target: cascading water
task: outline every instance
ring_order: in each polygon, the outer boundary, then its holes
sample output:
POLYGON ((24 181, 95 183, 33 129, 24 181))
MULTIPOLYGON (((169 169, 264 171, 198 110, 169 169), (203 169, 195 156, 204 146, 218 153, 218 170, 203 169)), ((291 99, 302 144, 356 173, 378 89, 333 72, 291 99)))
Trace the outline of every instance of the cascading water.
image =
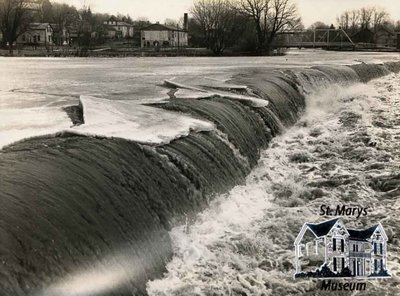
MULTIPOLYGON (((398 215, 400 179, 398 173, 400 166, 400 154, 398 147, 400 136, 400 99, 399 74, 392 74, 367 84, 354 83, 344 88, 342 84, 331 84, 325 88, 313 88, 306 97, 307 108, 300 120, 283 134, 273 139, 269 148, 261 153, 260 161, 247 178, 244 185, 237 186, 227 194, 218 196, 208 208, 187 225, 175 227, 171 232, 174 251, 174 257, 167 267, 168 271, 162 279, 148 282, 148 293, 153 296, 178 295, 319 295, 320 285, 318 281, 295 281, 293 277, 294 271, 294 241, 304 222, 320 221, 320 205, 361 205, 368 208, 369 216, 356 219, 349 219, 348 223, 354 227, 366 228, 374 221, 381 221, 385 226, 389 237, 388 248, 388 267, 394 279, 383 281, 368 281, 368 295, 397 294, 399 289, 396 283, 400 271, 398 265, 400 220, 398 215)), ((301 73, 299 78, 312 82, 318 76, 301 73)))
MULTIPOLYGON (((5 295, 117 295, 146 294, 146 283, 162 276, 175 251, 175 257, 168 267, 167 280, 151 282, 148 287, 150 294, 168 293, 180 295, 209 293, 241 295, 275 288, 279 280, 268 282, 262 287, 266 272, 281 273, 290 269, 289 250, 284 248, 275 260, 269 251, 285 243, 290 244, 292 236, 279 230, 278 221, 286 221, 289 226, 297 227, 300 222, 286 216, 309 213, 304 209, 289 212, 294 205, 304 205, 305 201, 323 193, 322 185, 315 185, 315 192, 301 191, 298 174, 313 168, 300 164, 315 156, 296 144, 312 140, 305 135, 310 127, 291 130, 271 142, 272 138, 298 121, 306 105, 306 99, 320 87, 337 83, 356 83, 400 70, 399 64, 323 67, 293 71, 275 71, 259 70, 233 77, 233 83, 248 86, 251 99, 237 89, 223 92, 216 90, 212 96, 196 100, 175 98, 164 102, 150 103, 151 107, 189 115, 200 122, 211 122, 215 128, 194 129, 186 136, 150 145, 104 135, 86 136, 85 123, 76 130, 25 140, 5 147, 0 154, 0 169, 1 190, 0 195, 1 239, 0 291, 5 295), (205 219, 185 229, 171 227, 194 219, 195 214, 207 207, 213 197, 233 189, 228 200, 225 195, 214 201, 224 209, 222 214, 213 206, 201 216, 205 219), (275 161, 290 164, 292 175, 286 175, 276 169, 275 161), (267 187, 270 192, 277 192, 276 201, 262 198, 267 187), (213 215, 228 231, 213 227, 213 215), (207 279, 215 280, 211 290, 205 289, 201 282, 208 284, 207 279), (275 231, 276 238, 265 238, 261 233, 275 231), (182 286, 179 275, 188 276, 188 282, 182 286), (217 275, 228 275, 229 282, 225 282, 217 275), (266 105, 254 104, 258 100, 269 101, 266 105), (260 263, 251 256, 267 258, 260 263), (257 247, 267 241, 267 250, 257 247), (274 222, 254 224, 261 219, 274 222), (248 217, 233 219, 233 215, 244 215, 248 217), (192 248, 193 239, 199 243, 192 248), (296 195, 292 200, 284 197, 296 195), (244 228, 249 230, 247 234, 242 233, 244 228), (282 154, 284 149, 290 156, 282 154), (272 148, 265 150, 270 143, 272 148)), ((322 139, 318 146, 322 154, 329 139, 322 139)), ((290 282, 291 290, 308 289, 290 282)), ((316 135, 321 127, 317 123, 313 128, 316 135)))

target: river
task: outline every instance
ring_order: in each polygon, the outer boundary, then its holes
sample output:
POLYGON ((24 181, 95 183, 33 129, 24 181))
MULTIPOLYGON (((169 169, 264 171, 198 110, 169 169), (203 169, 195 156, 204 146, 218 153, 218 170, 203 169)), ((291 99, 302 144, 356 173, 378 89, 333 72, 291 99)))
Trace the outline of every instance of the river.
POLYGON ((1 58, 0 95, 0 260, 0 295, 161 295, 316 295, 319 281, 294 280, 294 240, 304 223, 315 223, 331 218, 320 216, 321 205, 368 208, 368 216, 344 218, 346 226, 363 229, 380 222, 388 235, 388 268, 393 278, 382 281, 367 280, 370 295, 397 294, 399 290, 399 198, 400 80, 399 54, 381 53, 343 53, 314 50, 295 50, 282 57, 78 59, 20 58, 1 58))

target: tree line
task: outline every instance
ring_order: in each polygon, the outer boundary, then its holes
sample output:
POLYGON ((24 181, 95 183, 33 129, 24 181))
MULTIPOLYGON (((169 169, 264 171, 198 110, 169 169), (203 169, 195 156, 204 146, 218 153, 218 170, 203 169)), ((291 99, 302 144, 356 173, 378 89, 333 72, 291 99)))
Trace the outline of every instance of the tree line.
MULTIPOLYGON (((94 40, 92 32, 95 32, 97 42, 102 42, 107 35, 107 31, 104 22, 112 16, 106 13, 92 13, 90 7, 85 7, 78 9, 74 6, 63 3, 51 2, 48 0, 0 0, 0 31, 2 34, 2 47, 8 46, 12 51, 12 46, 17 41, 18 37, 27 31, 30 23, 49 23, 57 26, 59 35, 64 30, 75 33, 78 41, 78 46, 87 45, 94 40)), ((143 26, 150 24, 147 19, 141 18, 134 21, 129 15, 120 15, 116 16, 120 20, 134 25, 143 26)), ((62 39, 56 33, 54 37, 56 42, 62 39)))
POLYGON ((234 47, 241 51, 250 51, 260 53, 264 52, 269 53, 278 34, 284 31, 302 29, 302 24, 296 6, 291 0, 196 0, 191 10, 193 18, 190 24, 192 38, 192 42, 205 46, 210 49, 216 54, 220 54, 228 47, 234 47))
MULTIPOLYGON (((256 52, 269 51, 278 33, 287 30, 301 28, 301 22, 295 5, 289 0, 196 0, 191 10, 192 16, 189 25, 191 46, 203 46, 209 48, 216 54, 220 54, 228 47, 233 46, 242 51, 252 51, 256 52)), ((93 13, 88 6, 80 9, 64 3, 51 2, 47 0, 0 0, 0 30, 3 36, 2 45, 6 46, 15 44, 19 36, 28 30, 30 22, 55 24, 59 33, 64 29, 77 34, 78 46, 86 46, 94 42, 102 43, 107 35, 107 28, 103 25, 106 20, 110 18, 110 14, 93 13), (95 41, 92 33, 95 32, 95 41)), ((147 19, 132 20, 129 15, 118 15, 118 19, 139 26, 144 26, 149 24, 147 19)), ((178 25, 181 21, 167 19, 166 24, 178 25)), ((55 43, 61 46, 57 40, 57 31, 54 35, 55 43)))
POLYGON ((390 22, 390 16, 388 12, 384 9, 379 7, 365 7, 356 10, 344 11, 337 19, 337 24, 343 29, 348 32, 354 33, 360 29, 370 29, 375 32, 383 26, 388 26, 390 22))
POLYGON ((394 22, 390 17, 388 11, 380 7, 364 7, 357 9, 345 11, 338 16, 335 24, 326 24, 320 21, 316 22, 306 29, 303 26, 296 7, 291 0, 196 0, 191 11, 193 19, 190 23, 192 44, 209 48, 216 54, 220 54, 228 47, 244 52, 269 53, 280 33, 299 30, 303 31, 309 40, 315 29, 330 29, 339 28, 344 30, 351 37, 364 28, 376 33, 382 28, 394 32, 400 32, 400 21, 394 22))
MULTIPOLYGON (((280 34, 286 31, 304 30, 296 5, 290 0, 195 0, 191 10, 191 17, 189 21, 189 40, 190 46, 207 48, 217 55, 222 53, 227 48, 231 48, 240 52, 269 53, 280 34)), ((0 0, 0 31, 2 35, 2 47, 8 46, 11 51, 19 36, 29 29, 29 24, 34 22, 51 24, 58 28, 54 35, 54 40, 57 45, 62 45, 60 35, 63 30, 74 32, 78 47, 87 47, 91 45, 102 44, 106 41, 108 32, 107 28, 103 23, 112 16, 106 13, 92 13, 90 7, 85 7, 78 9, 74 6, 63 3, 52 2, 48 0, 0 0)), ((337 17, 337 26, 343 29, 351 36, 364 27, 375 32, 382 27, 395 31, 400 31, 400 22, 396 23, 390 20, 389 14, 386 10, 376 7, 365 7, 360 9, 346 11, 337 17)), ((116 19, 141 27, 151 24, 145 17, 134 20, 128 15, 119 15, 116 19)), ((334 27, 320 22, 315 22, 308 30, 334 27)), ((175 20, 167 19, 164 23, 174 26, 181 25, 182 20, 175 20)))
MULTIPOLYGON (((392 31, 400 31, 400 21, 395 22, 391 19, 388 11, 380 7, 365 7, 358 9, 350 10, 346 10, 336 18, 336 23, 337 27, 342 29, 347 32, 350 36, 356 33, 362 29, 368 29, 375 33, 382 28, 392 31)), ((309 30, 320 29, 326 29, 333 25, 326 24, 320 21, 317 21, 308 28, 309 30)))

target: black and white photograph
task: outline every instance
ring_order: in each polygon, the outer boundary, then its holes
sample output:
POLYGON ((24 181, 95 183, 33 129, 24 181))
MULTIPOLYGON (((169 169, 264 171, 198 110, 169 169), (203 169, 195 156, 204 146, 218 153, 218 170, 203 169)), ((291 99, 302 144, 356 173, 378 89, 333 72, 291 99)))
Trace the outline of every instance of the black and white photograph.
POLYGON ((7 0, 0 0, 0 296, 316 296, 321 295, 400 296, 400 2, 393 0, 7 0))

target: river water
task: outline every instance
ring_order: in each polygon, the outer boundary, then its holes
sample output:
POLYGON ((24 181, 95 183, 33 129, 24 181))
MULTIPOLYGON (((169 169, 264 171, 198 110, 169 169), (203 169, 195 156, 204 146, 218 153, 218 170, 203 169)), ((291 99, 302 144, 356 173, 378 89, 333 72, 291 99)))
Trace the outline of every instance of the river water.
POLYGON ((370 281, 368 287, 369 295, 398 295, 400 288, 395 283, 400 275, 399 261, 400 207, 400 75, 393 74, 366 84, 330 85, 326 88, 312 91, 307 95, 307 110, 297 124, 272 141, 269 149, 263 151, 258 165, 247 178, 245 185, 239 186, 215 199, 209 208, 193 220, 173 229, 174 258, 167 266, 168 272, 163 279, 150 282, 148 286, 149 295, 316 295, 320 282, 294 281, 294 241, 304 222, 317 223, 325 218, 320 216, 320 205, 328 205, 335 209, 337 205, 368 207, 368 216, 357 219, 353 216, 344 219, 349 228, 364 229, 378 222, 383 224, 389 236, 388 253, 388 266, 394 278, 385 282, 370 281))
MULTIPOLYGON (((280 57, 194 58, 167 58, 95 59, 22 58, 0 58, 0 69, 4 69, 0 75, 0 147, 28 137, 54 133, 71 128, 71 121, 62 108, 78 103, 81 96, 92 96, 105 99, 129 101, 130 108, 143 108, 140 104, 157 101, 169 98, 167 94, 170 90, 164 87, 164 80, 174 78, 184 78, 190 75, 194 80, 205 78, 224 81, 239 73, 248 71, 255 68, 274 69, 289 69, 322 65, 343 65, 362 61, 368 63, 391 61, 398 60, 398 54, 382 53, 349 53, 345 55, 320 51, 302 50, 304 51, 290 51, 288 56, 280 57)), ((137 111, 135 121, 150 128, 150 134, 164 125, 157 122, 154 117, 160 117, 161 110, 152 113, 147 109, 137 111)), ((95 126, 86 131, 90 134, 95 134, 108 125, 107 116, 102 116, 103 126, 95 126)), ((182 123, 182 128, 178 128, 177 137, 189 125, 182 123)), ((136 140, 153 141, 148 137, 137 136, 136 140)), ((173 128, 165 132, 173 138, 173 128)), ((123 133, 122 137, 126 138, 128 133, 123 133)), ((137 130, 137 135, 144 129, 137 130)), ((120 127, 130 129, 132 126, 120 127)), ((128 135, 133 136, 131 131, 128 135)))
POLYGON ((367 281, 370 295, 397 295, 400 290, 400 226, 400 174, 400 76, 378 66, 356 71, 343 65, 399 61, 399 54, 379 53, 340 53, 307 50, 290 52, 284 57, 218 58, 40 59, 1 58, 0 93, 0 164, 0 295, 84 296, 100 295, 317 295, 320 282, 308 280, 294 281, 294 241, 304 222, 318 222, 332 218, 319 216, 321 205, 369 208, 366 217, 344 217, 345 224, 353 228, 365 228, 381 222, 388 236, 388 268, 392 275, 392 279, 367 281), (71 106, 82 109, 82 120, 77 124, 66 110, 71 106), (374 77, 375 72, 387 75, 364 83, 359 82, 374 77))

